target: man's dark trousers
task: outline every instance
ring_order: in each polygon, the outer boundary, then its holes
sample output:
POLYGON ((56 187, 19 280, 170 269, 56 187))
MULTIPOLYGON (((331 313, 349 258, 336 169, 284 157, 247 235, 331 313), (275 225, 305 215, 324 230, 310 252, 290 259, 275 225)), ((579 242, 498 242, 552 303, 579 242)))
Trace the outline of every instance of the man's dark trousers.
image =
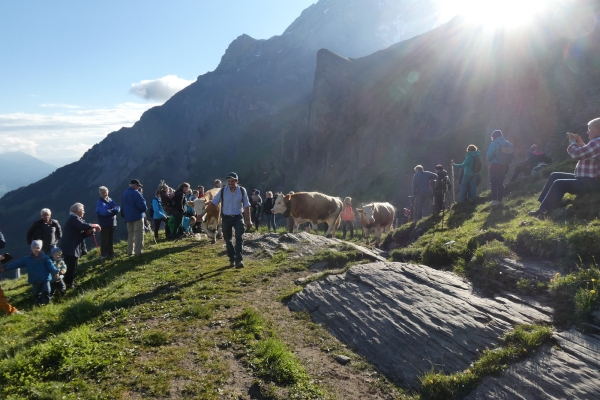
POLYGON ((550 212, 559 207, 561 201, 565 193, 575 194, 576 195, 587 194, 600 191, 600 179, 582 177, 576 178, 574 174, 568 173, 554 172, 549 177, 538 199, 541 203, 540 208, 541 210, 550 212))
POLYGON ((222 224, 223 236, 226 243, 227 253, 230 261, 240 262, 243 261, 243 257, 242 253, 243 249, 243 235, 245 231, 245 226, 242 215, 235 215, 233 216, 223 215, 222 220, 222 224), (236 237, 235 249, 232 242, 233 234, 232 229, 235 229, 235 239, 236 237))

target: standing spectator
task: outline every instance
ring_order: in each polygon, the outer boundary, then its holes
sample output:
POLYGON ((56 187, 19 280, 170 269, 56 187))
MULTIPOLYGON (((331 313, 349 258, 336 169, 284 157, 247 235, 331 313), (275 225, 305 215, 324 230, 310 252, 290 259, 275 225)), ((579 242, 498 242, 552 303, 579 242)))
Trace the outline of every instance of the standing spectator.
POLYGON ((57 247, 51 250, 50 258, 53 264, 58 270, 58 275, 56 279, 52 280, 51 285, 51 295, 54 296, 57 292, 63 295, 66 293, 66 285, 64 282, 64 275, 67 271, 67 267, 65 263, 62 259, 62 250, 57 247))
POLYGON ((438 178, 435 173, 429 171, 425 171, 421 165, 417 165, 414 169, 415 173, 412 180, 412 191, 414 198, 414 220, 420 220, 423 216, 423 209, 424 205, 427 201, 431 201, 432 195, 430 187, 430 182, 438 178))
POLYGON ((170 239, 176 239, 184 234, 183 223, 183 219, 185 215, 185 210, 187 206, 186 201, 186 194, 190 187, 188 183, 184 182, 185 183, 180 184, 178 188, 175 192, 173 199, 173 228, 172 233, 170 239))
POLYGON ((251 211, 251 215, 252 221, 255 226, 256 230, 258 231, 261 213, 262 205, 262 199, 260 195, 260 191, 258 189, 254 189, 250 197, 251 211))
POLYGON ((21 259, 2 267, 1 271, 8 270, 12 270, 22 268, 26 268, 28 277, 28 283, 31 284, 34 303, 37 306, 50 304, 51 294, 50 281, 53 279, 58 279, 58 271, 51 261, 48 255, 42 252, 42 248, 43 244, 41 240, 33 240, 31 244, 31 253, 21 259))
POLYGON ((222 205, 222 226, 223 234, 226 244, 227 252, 230 262, 230 266, 235 266, 238 268, 244 268, 243 257, 243 235, 245 231, 244 221, 249 229, 253 226, 250 216, 250 204, 246 189, 238 185, 238 177, 236 173, 232 172, 227 175, 227 187, 221 189, 207 206, 207 210, 218 205, 220 202, 222 205), (235 230, 235 249, 232 241, 234 228, 235 230))
POLYGON ((571 157, 578 160, 574 173, 553 172, 549 177, 538 199, 541 203, 538 209, 527 213, 532 216, 538 216, 554 210, 560 205, 560 202, 565 193, 580 195, 600 192, 600 118, 596 118, 588 123, 588 132, 589 142, 586 144, 578 134, 567 133, 570 144, 568 145, 567 151, 571 157))
POLYGON ((96 224, 90 224, 83 220, 83 216, 85 212, 83 204, 79 203, 75 203, 70 208, 70 213, 65 223, 64 232, 63 236, 59 242, 59 246, 63 252, 65 262, 67 267, 67 271, 64 276, 64 281, 68 288, 78 287, 75 282, 76 272, 78 266, 78 259, 87 252, 84 240, 87 236, 91 236, 96 231, 101 231, 101 227, 96 224))
MULTIPOLYGON (((1 287, 0 288, 0 309, 9 315, 21 314, 23 313, 10 304, 8 302, 1 287)), ((5 240, 1 231, 0 234, 0 249, 5 248, 5 240)), ((3 255, 0 255, 0 264, 4 264, 5 260, 3 255)))
POLYGON ((204 187, 200 185, 197 188, 198 193, 197 198, 198 199, 204 198, 205 193, 204 192, 204 187))
POLYGON ((186 203, 189 201, 189 202, 193 202, 196 198, 197 191, 192 191, 188 186, 185 197, 186 204, 185 205, 185 213, 184 215, 189 218, 190 217, 195 216, 195 211, 193 207, 186 203))
POLYGON ((136 178, 130 181, 129 187, 124 193, 122 197, 122 204, 124 217, 127 223, 128 238, 127 255, 129 256, 142 254, 143 247, 144 225, 145 212, 147 211, 147 207, 145 199, 138 189, 144 187, 136 178))
MULTIPOLYGON (((172 215, 173 199, 174 194, 171 188, 166 184, 164 180, 160 182, 159 187, 160 193, 163 209, 167 219, 172 215)), ((167 238, 171 236, 171 232, 170 228, 166 222, 165 225, 165 234, 167 238)))
POLYGON ((350 197, 345 197, 343 207, 341 213, 340 212, 342 226, 343 238, 345 241, 346 237, 347 229, 351 230, 350 231, 350 239, 352 239, 354 234, 354 224, 355 216, 353 211, 352 200, 350 197))
MULTIPOLYGON (((162 204, 161 195, 161 191, 160 189, 155 192, 155 196, 152 200, 153 217, 154 225, 154 236, 157 241, 158 239, 158 232, 161 226, 161 222, 165 222, 165 226, 167 226, 168 217, 165 213, 162 204)), ((167 227, 164 231, 166 232, 167 227)))
POLYGON ((440 163, 435 168, 435 172, 437 176, 436 182, 434 188, 434 213, 437 215, 443 210, 445 209, 445 196, 448 191, 451 190, 451 183, 447 172, 440 163))
POLYGON ((503 133, 499 130, 495 130, 492 134, 492 142, 488 148, 487 157, 486 157, 489 164, 489 175, 492 201, 489 204, 493 206, 502 204, 504 192, 504 180, 510 167, 510 163, 514 155, 514 148, 512 144, 503 137, 503 133))
POLYGON ((221 180, 217 179, 214 182, 215 189, 216 188, 222 188, 222 184, 221 180))
POLYGON ((273 197, 273 193, 270 191, 266 191, 266 198, 263 207, 263 214, 266 215, 268 230, 270 232, 272 226, 274 234, 277 228, 275 221, 275 216, 272 212, 273 206, 274 208, 275 201, 273 197))
POLYGON ((33 240, 42 240, 44 244, 42 251, 47 254, 49 254, 51 249, 56 246, 62 235, 61 227, 57 220, 51 218, 51 212, 49 208, 45 208, 40 211, 41 219, 34 222, 27 233, 27 244, 30 245, 33 240))
POLYGON ((463 176, 461 182, 459 202, 466 202, 467 198, 467 194, 470 201, 474 201, 476 194, 476 184, 478 172, 475 172, 473 168, 476 161, 476 157, 479 157, 481 153, 475 145, 471 144, 466 149, 467 153, 462 164, 454 164, 452 159, 453 166, 464 170, 463 176))
POLYGON ((101 186, 99 189, 100 198, 97 202, 96 213, 98 216, 98 223, 102 229, 101 232, 101 243, 100 247, 101 251, 101 259, 111 258, 114 257, 114 250, 113 246, 114 240, 114 232, 117 225, 117 215, 120 211, 120 207, 109 196, 109 191, 107 187, 101 186))

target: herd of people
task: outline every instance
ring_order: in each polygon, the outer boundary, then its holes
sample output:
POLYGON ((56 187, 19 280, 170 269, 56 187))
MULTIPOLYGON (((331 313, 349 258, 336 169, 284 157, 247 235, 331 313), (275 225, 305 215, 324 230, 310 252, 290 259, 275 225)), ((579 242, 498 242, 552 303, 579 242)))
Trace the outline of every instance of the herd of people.
MULTIPOLYGON (((88 223, 83 218, 85 213, 84 204, 73 203, 63 228, 52 216, 51 210, 45 208, 40 211, 40 219, 35 221, 27 232, 27 242, 30 246, 30 254, 10 264, 10 254, 0 255, 0 272, 25 267, 31 287, 35 305, 48 304, 54 294, 63 294, 69 289, 76 287, 76 276, 79 258, 86 253, 85 238, 100 232, 100 255, 102 260, 114 257, 114 234, 119 214, 126 220, 128 234, 127 256, 142 255, 145 229, 150 229, 145 215, 150 214, 154 222, 153 232, 156 240, 163 224, 167 239, 178 239, 200 228, 205 214, 221 205, 222 229, 230 265, 243 269, 243 234, 254 225, 257 229, 262 220, 266 219, 268 231, 277 229, 273 210, 275 199, 272 192, 266 192, 264 203, 259 190, 254 189, 249 196, 246 189, 239 185, 237 173, 232 172, 227 175, 227 184, 224 188, 220 180, 215 180, 215 188, 219 189, 201 214, 196 214, 193 201, 204 201, 205 194, 203 185, 192 191, 190 184, 183 182, 175 191, 162 180, 153 198, 150 211, 143 195, 143 186, 139 180, 133 178, 122 197, 120 206, 110 197, 108 188, 101 186, 95 211, 99 223, 88 223), (234 230, 236 240, 233 244, 234 230)), ((589 143, 585 143, 579 135, 567 132, 569 143, 567 151, 571 158, 578 160, 574 173, 555 172, 550 175, 538 199, 540 206, 528 214, 539 217, 556 209, 565 193, 582 194, 600 192, 600 117, 588 122, 589 143)), ((442 165, 437 165, 434 172, 427 171, 417 164, 412 181, 412 219, 422 219, 424 207, 428 200, 433 201, 433 213, 440 213, 446 208, 446 194, 452 190, 452 182, 442 165)), ((492 206, 502 205, 505 182, 514 154, 514 148, 499 129, 491 134, 492 141, 486 154, 488 164, 492 206)), ((452 162, 452 167, 461 170, 459 202, 474 201, 482 164, 481 151, 473 144, 469 144, 462 164, 452 162)), ((553 161, 533 144, 525 160, 517 165, 509 183, 513 182, 522 174, 526 174, 553 161)), ((354 235, 354 215, 351 197, 345 197, 340 215, 344 240, 348 230, 351 239, 354 235)), ((21 312, 10 305, 0 287, 0 307, 6 314, 16 314, 21 312)), ((293 230, 293 218, 288 217, 288 230, 293 230)), ((0 248, 5 247, 5 239, 0 231, 0 248)))

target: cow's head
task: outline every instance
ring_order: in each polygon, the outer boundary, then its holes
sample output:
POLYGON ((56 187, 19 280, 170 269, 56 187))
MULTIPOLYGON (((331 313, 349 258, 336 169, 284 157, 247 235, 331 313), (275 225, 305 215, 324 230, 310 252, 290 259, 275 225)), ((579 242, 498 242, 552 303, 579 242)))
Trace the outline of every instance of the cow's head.
POLYGON ((369 224, 373 224, 375 221, 373 214, 373 205, 371 204, 372 205, 363 206, 363 213, 366 219, 369 224))
POLYGON ((284 195, 281 193, 279 193, 275 202, 274 206, 272 210, 273 214, 283 214, 287 211, 290 206, 291 195, 284 195))

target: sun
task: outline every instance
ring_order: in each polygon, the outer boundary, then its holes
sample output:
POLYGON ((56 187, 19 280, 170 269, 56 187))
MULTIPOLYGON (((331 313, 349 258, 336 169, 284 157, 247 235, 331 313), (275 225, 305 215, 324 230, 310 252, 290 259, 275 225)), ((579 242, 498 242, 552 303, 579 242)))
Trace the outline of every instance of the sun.
POLYGON ((514 27, 526 24, 532 20, 538 14, 548 9, 557 0, 439 0, 439 4, 444 14, 460 15, 470 22, 476 23, 493 28, 502 27, 514 27))

